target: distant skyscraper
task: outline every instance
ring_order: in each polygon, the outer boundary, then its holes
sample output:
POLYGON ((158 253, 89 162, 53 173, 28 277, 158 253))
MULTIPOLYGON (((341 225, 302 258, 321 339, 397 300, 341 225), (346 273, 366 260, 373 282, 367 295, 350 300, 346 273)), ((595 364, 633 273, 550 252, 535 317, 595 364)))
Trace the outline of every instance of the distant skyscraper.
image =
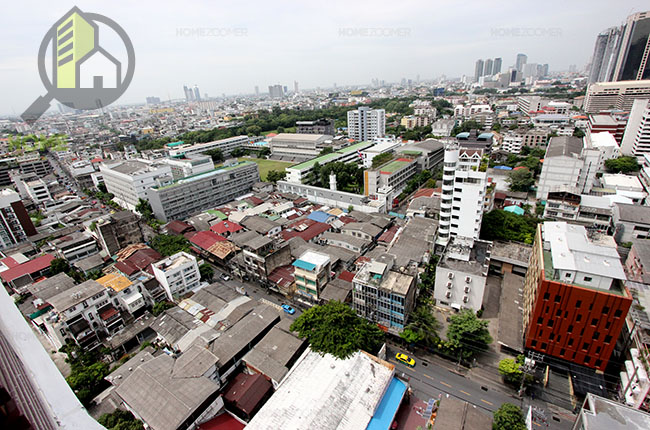
POLYGON ((523 72, 524 66, 527 62, 527 56, 524 54, 519 53, 521 54, 517 54, 515 68, 518 72, 523 72))
POLYGON ((194 95, 192 89, 186 86, 183 86, 184 94, 187 102, 188 101, 193 101, 194 99, 194 95))
POLYGON ((487 76, 491 76, 493 73, 493 60, 491 59, 487 59, 485 62, 484 71, 484 75, 487 76))
POLYGON ((497 74, 501 72, 502 62, 502 58, 498 57, 494 59, 493 64, 492 72, 493 74, 497 74))
POLYGON ((193 89, 194 96, 194 100, 199 101, 201 100, 200 92, 198 87, 196 84, 193 89))
POLYGON ((276 85, 271 85, 267 88, 269 88, 269 94, 271 98, 281 98, 284 96, 283 87, 278 84, 274 84, 276 85))
POLYGON ((619 81, 628 80, 639 80, 650 79, 650 67, 648 63, 650 55, 650 11, 633 14, 629 16, 624 27, 623 35, 614 73, 615 80, 619 81))
POLYGON ((475 72, 474 77, 475 75, 475 81, 478 81, 481 76, 483 76, 484 61, 480 59, 476 61, 475 66, 475 72))
POLYGON ((258 96, 259 96, 259 86, 255 86, 255 95, 258 96))
POLYGON ((299 85, 298 81, 294 81, 294 93, 299 93, 299 85))
POLYGON ((161 101, 159 97, 146 97, 146 103, 149 104, 157 104, 161 103, 161 101))
POLYGON ((546 63, 542 65, 541 66, 540 76, 544 77, 549 75, 549 65, 546 63))

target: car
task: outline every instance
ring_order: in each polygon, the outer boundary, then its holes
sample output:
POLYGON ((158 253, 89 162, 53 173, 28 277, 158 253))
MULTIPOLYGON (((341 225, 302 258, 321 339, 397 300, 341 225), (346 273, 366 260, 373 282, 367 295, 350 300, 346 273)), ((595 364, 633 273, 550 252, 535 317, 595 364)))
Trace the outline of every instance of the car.
POLYGON ((295 309, 290 306, 286 304, 282 304, 281 306, 285 313, 292 315, 296 313, 295 309))
POLYGON ((230 276, 229 276, 224 273, 221 274, 221 279, 225 281, 229 281, 230 280, 230 276))
POLYGON ((396 355, 396 359, 410 367, 414 367, 415 365, 415 360, 407 355, 402 353, 397 353, 396 355))

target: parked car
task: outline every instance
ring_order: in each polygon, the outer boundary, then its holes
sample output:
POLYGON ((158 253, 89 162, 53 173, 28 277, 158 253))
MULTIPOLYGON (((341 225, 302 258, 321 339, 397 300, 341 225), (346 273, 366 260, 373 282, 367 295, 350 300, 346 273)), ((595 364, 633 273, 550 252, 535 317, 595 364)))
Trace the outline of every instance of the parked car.
POLYGON ((396 355, 396 359, 410 367, 414 367, 415 365, 415 360, 407 355, 402 353, 397 353, 396 355))
POLYGON ((221 279, 225 281, 229 281, 230 280, 230 276, 226 275, 228 274, 222 273, 221 275, 221 279))
POLYGON ((290 306, 286 304, 282 304, 281 306, 285 313, 292 315, 296 313, 295 309, 290 306))

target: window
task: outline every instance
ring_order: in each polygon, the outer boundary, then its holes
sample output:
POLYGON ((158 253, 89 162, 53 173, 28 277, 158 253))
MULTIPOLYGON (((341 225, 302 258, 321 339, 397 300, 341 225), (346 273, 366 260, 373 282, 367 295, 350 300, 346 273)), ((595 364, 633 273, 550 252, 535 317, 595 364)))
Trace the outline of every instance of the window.
POLYGON ((550 299, 550 295, 547 291, 545 294, 544 292, 543 300, 548 300, 550 299))
POLYGON ((562 313, 562 310, 560 309, 559 308, 556 312, 556 317, 560 317, 562 313))
POLYGON ((592 327, 593 326, 596 326, 598 324, 598 320, 597 318, 593 318, 591 322, 592 327))
POLYGON ((623 312, 619 309, 617 309, 614 314, 614 317, 617 318, 621 317, 622 313, 623 312))
POLYGON ((586 356, 584 360, 585 365, 586 364, 589 364, 590 360, 590 357, 588 356, 586 356))
POLYGON ((582 301, 581 300, 577 300, 576 304, 576 308, 580 308, 582 303, 582 301))
POLYGON ((604 308, 603 306, 602 313, 606 314, 609 313, 610 309, 608 306, 605 306, 604 308))
POLYGON ((584 350, 588 350, 589 348, 589 343, 585 342, 586 343, 583 343, 582 349, 584 350))
POLYGON ((555 303, 560 303, 561 298, 560 295, 555 295, 555 298, 554 299, 555 303))
POLYGON ((601 350, 602 347, 600 346, 598 346, 595 351, 595 354, 599 354, 601 350))
POLYGON ((537 324, 543 324, 543 317, 539 317, 537 321, 537 324))
POLYGON ((601 359, 597 359, 595 362, 595 366, 598 367, 600 367, 602 365, 602 361, 601 359))
POLYGON ((566 273, 565 276, 566 277, 568 278, 571 277, 571 273, 566 273))
POLYGON ((560 355, 563 356, 564 356, 566 351, 563 347, 560 351, 560 355))
POLYGON ((608 321, 605 326, 605 329, 609 329, 611 325, 611 322, 608 321))
POLYGON ((606 335, 604 339, 604 342, 608 344, 611 342, 612 338, 612 336, 610 335, 606 335))
POLYGON ((595 332, 592 337, 594 339, 592 340, 597 340, 599 339, 600 333, 599 332, 595 332))
POLYGON ((571 337, 568 342, 568 346, 571 347, 573 345, 574 341, 573 337, 572 339, 571 337))
POLYGON ((580 322, 582 318, 582 315, 580 314, 579 313, 576 317, 576 322, 580 322))
POLYGON ((531 347, 535 347, 537 346, 537 342, 536 340, 532 340, 531 343, 531 347))
POLYGON ((549 336, 549 340, 553 341, 555 337, 554 333, 551 333, 549 336))
POLYGON ((571 333, 573 330, 573 325, 569 325, 567 331, 569 333, 571 333))
POLYGON ((541 345, 541 349, 544 350, 546 350, 548 345, 546 344, 548 343, 542 343, 541 345))
POLYGON ((549 320, 547 324, 547 326, 550 327, 548 328, 553 327, 553 320, 549 320))
POLYGON ((586 275, 583 279, 584 282, 590 282, 592 281, 592 277, 588 277, 586 275))

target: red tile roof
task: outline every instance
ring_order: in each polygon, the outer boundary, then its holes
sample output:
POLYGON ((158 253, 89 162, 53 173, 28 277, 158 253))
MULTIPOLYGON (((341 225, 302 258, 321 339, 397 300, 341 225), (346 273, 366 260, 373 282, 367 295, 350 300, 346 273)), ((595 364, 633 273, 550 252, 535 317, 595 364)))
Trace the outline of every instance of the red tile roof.
POLYGON ((140 249, 133 253, 126 259, 115 264, 115 268, 126 275, 129 276, 141 270, 148 268, 151 264, 160 260, 163 258, 161 254, 150 248, 146 248, 144 249, 140 249))
POLYGON ((224 391, 223 397, 226 403, 234 404, 236 408, 250 415, 258 408, 265 398, 268 393, 272 391, 272 385, 264 376, 258 373, 251 375, 243 373, 239 373, 235 377, 228 385, 224 391))
POLYGON ((228 413, 224 412, 211 420, 201 424, 198 426, 197 430, 242 430, 245 428, 245 424, 242 423, 228 413))
POLYGON ((0 277, 7 283, 27 274, 31 274, 36 273, 49 267, 51 262, 56 256, 49 254, 45 254, 24 263, 20 264, 0 273, 0 277))
POLYGON ((328 224, 306 219, 293 224, 293 228, 291 231, 285 230, 281 232, 282 237, 286 240, 288 240, 293 237, 300 237, 308 242, 317 237, 332 227, 328 224), (299 226, 304 224, 308 224, 307 228, 301 231, 296 231, 295 228, 299 226), (309 220, 311 224, 308 223, 309 220))
POLYGON ((397 225, 393 225, 379 237, 378 242, 390 243, 393 239, 399 228, 397 225))
POLYGON ((224 237, 217 234, 212 231, 200 231, 195 234, 190 240, 195 245, 202 249, 207 250, 216 243, 222 241, 227 241, 224 237))
POLYGON ((225 220, 211 226, 210 230, 218 234, 230 233, 234 233, 239 231, 243 229, 243 227, 236 223, 225 220))
POLYGON ((294 274, 295 266, 291 265, 276 267, 267 277, 267 279, 277 285, 284 287, 291 285, 294 281, 294 274))
POLYGON ((17 266, 21 263, 19 263, 12 257, 6 257, 2 259, 1 258, 0 262, 9 268, 12 268, 17 266))
POLYGON ((254 196, 252 196, 245 199, 247 201, 255 206, 257 206, 263 204, 264 202, 263 200, 254 196))
POLYGON ((351 272, 347 271, 342 271, 338 278, 345 281, 350 282, 352 282, 354 278, 355 274, 351 272))
POLYGON ((432 197, 434 193, 434 189, 432 188, 420 188, 415 194, 413 198, 424 197, 432 197))
POLYGON ((167 231, 172 233, 178 235, 194 230, 194 227, 187 223, 178 220, 174 220, 170 222, 165 227, 167 231))

